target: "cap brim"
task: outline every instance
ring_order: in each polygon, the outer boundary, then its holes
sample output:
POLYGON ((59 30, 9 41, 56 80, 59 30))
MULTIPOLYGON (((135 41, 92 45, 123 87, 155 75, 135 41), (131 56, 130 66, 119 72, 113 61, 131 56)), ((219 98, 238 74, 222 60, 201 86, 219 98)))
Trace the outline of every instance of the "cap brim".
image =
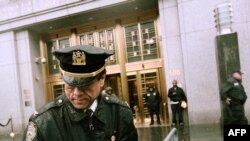
POLYGON ((97 77, 93 77, 81 78, 73 77, 65 75, 61 77, 63 78, 63 80, 68 84, 72 86, 73 86, 77 87, 90 85, 96 78, 97 77))
POLYGON ((243 75, 241 74, 243 74, 245 73, 238 71, 233 72, 236 73, 243 75))

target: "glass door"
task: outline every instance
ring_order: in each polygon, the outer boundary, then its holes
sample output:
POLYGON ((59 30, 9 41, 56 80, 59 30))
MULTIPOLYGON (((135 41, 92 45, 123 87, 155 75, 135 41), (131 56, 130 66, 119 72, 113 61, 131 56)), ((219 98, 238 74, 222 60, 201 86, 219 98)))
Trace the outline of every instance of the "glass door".
POLYGON ((113 74, 111 75, 106 75, 105 87, 104 89, 109 86, 110 87, 113 89, 113 93, 117 96, 122 99, 121 81, 120 76, 119 74, 113 74))
POLYGON ((153 70, 139 71, 128 73, 127 74, 128 86, 130 106, 133 111, 134 116, 136 120, 136 122, 145 123, 143 122, 148 122, 149 118, 149 113, 145 103, 144 94, 145 94, 148 87, 150 86, 154 86, 158 91, 160 90, 158 72, 156 69, 151 69, 153 70))

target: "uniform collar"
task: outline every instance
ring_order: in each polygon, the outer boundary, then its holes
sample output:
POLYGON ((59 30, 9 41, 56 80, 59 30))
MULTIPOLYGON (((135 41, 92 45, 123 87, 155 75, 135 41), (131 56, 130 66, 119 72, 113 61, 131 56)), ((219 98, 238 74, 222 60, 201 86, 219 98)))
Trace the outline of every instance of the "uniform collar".
POLYGON ((103 123, 105 123, 106 119, 107 120, 104 115, 107 114, 107 110, 106 112, 107 108, 105 102, 102 100, 106 97, 101 94, 98 98, 97 101, 98 104, 97 105, 95 110, 94 115, 97 119, 103 123))
MULTIPOLYGON (((90 107, 88 109, 90 109, 94 112, 95 112, 98 105, 98 104, 97 100, 94 100, 94 101, 90 107)), ((87 109, 84 110, 85 112, 87 109)))
POLYGON ((233 83, 240 83, 242 82, 232 77, 231 76, 228 80, 228 82, 233 83))
POLYGON ((80 110, 73 107, 73 105, 69 102, 71 101, 67 101, 66 106, 67 109, 69 113, 70 119, 73 121, 79 121, 86 117, 87 116, 84 111, 85 110, 80 110))

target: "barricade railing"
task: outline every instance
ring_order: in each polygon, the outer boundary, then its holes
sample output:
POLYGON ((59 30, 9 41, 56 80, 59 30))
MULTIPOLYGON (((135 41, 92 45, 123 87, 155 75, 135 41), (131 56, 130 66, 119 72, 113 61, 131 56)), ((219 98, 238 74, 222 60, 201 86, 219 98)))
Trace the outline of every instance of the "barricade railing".
POLYGON ((164 141, 178 141, 178 135, 175 133, 177 133, 177 129, 176 128, 172 128, 168 135, 165 137, 164 141))
POLYGON ((2 127, 5 127, 9 125, 10 123, 11 130, 10 134, 9 134, 11 138, 14 138, 15 137, 15 133, 13 131, 13 127, 12 118, 11 115, 7 122, 8 123, 4 124, 0 123, 1 128, 2 127))

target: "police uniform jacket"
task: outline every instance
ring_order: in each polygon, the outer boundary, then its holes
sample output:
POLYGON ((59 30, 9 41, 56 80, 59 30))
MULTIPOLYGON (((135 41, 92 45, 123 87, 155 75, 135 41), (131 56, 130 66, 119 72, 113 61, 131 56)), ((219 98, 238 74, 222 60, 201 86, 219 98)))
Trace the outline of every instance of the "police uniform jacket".
POLYGON ((241 82, 240 82, 233 78, 229 78, 227 81, 226 85, 225 83, 221 90, 221 97, 222 101, 225 101, 226 98, 230 98, 231 99, 231 103, 230 104, 227 108, 228 112, 229 112, 227 116, 229 116, 233 118, 236 117, 245 117, 244 104, 247 98, 247 96, 244 89, 243 84, 242 86, 241 82))
POLYGON ((152 92, 148 91, 144 96, 145 96, 145 101, 149 110, 158 111, 159 111, 160 106, 161 98, 159 93, 154 91, 152 92))
POLYGON ((117 141, 136 141, 138 140, 136 128, 134 127, 132 113, 129 107, 123 102, 114 96, 110 96, 105 94, 99 96, 98 101, 98 105, 92 117, 94 128, 92 132, 87 130, 88 123, 88 119, 86 114, 83 110, 79 110, 75 109, 65 95, 59 97, 42 108, 30 118, 29 123, 24 135, 24 140, 29 141, 29 140, 38 141, 110 141, 112 137, 117 141))

